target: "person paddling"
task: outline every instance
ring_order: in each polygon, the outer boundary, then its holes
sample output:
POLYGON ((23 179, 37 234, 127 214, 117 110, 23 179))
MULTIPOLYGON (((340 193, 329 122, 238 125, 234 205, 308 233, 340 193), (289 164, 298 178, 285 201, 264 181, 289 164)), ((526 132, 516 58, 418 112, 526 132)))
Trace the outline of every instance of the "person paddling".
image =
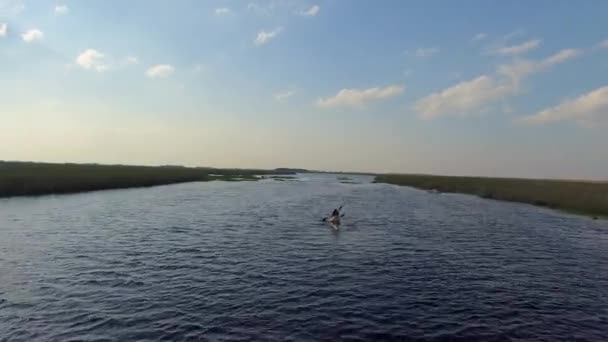
POLYGON ((342 209, 342 205, 338 208, 333 210, 333 211, 330 217, 323 218, 323 221, 326 221, 335 224, 340 224, 340 217, 344 215, 342 214, 341 216, 340 211, 342 209))

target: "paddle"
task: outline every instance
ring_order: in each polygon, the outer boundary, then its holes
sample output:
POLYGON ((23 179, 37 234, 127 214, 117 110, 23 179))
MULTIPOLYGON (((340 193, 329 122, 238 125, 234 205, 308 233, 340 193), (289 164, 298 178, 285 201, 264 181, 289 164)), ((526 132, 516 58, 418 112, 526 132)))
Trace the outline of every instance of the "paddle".
MULTIPOLYGON (((329 218, 328 217, 324 217, 323 219, 322 217, 322 222, 326 222, 329 218)), ((344 205, 341 205, 337 210, 338 212, 342 209, 344 205)), ((343 214, 339 215, 340 218, 343 218, 345 215, 345 213, 341 213, 343 214)))

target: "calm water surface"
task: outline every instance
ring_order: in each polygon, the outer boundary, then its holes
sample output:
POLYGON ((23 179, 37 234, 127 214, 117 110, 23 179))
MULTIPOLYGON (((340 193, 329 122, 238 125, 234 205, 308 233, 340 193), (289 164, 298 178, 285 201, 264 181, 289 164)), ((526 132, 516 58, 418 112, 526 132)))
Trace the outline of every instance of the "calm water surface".
POLYGON ((431 194, 413 189, 370 183, 371 178, 355 177, 360 184, 341 184, 334 175, 303 175, 292 181, 190 183, 152 188, 96 192, 83 194, 0 200, 0 341, 317 341, 321 340, 448 341, 608 341, 608 223, 525 205, 484 200, 467 195, 431 194), (335 233, 319 219, 343 203, 346 215, 341 230, 335 233))

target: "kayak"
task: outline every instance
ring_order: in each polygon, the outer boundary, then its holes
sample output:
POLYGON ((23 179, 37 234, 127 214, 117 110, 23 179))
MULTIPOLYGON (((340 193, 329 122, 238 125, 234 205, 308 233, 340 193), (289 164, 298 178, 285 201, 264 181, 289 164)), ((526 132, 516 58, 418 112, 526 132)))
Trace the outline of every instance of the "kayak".
POLYGON ((340 225, 340 217, 338 216, 333 216, 329 218, 328 217, 327 222, 329 222, 331 224, 340 225))
POLYGON ((323 221, 329 223, 330 225, 334 230, 338 230, 340 225, 340 221, 341 221, 339 216, 332 216, 330 217, 324 218, 323 221))
POLYGON ((334 210, 331 216, 322 218, 322 221, 325 222, 329 223, 334 230, 338 230, 341 223, 341 219, 344 215, 345 214, 340 214, 340 210, 341 210, 343 206, 338 207, 340 208, 334 210))

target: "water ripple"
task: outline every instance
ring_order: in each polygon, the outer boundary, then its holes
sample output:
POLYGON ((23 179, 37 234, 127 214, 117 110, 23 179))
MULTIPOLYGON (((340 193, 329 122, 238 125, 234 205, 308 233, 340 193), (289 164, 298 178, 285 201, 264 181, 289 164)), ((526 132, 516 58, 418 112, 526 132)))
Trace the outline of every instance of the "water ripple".
POLYGON ((332 175, 307 175, 299 181, 244 183, 191 183, 144 189, 108 191, 74 195, 0 200, 0 341, 317 341, 321 340, 364 341, 606 341, 608 330, 608 223, 525 205, 490 201, 470 196, 451 194, 438 196, 417 190, 369 183, 369 178, 359 177, 353 185, 341 184, 332 175), (346 204, 343 228, 337 233, 319 221, 322 216, 339 204, 346 204))

